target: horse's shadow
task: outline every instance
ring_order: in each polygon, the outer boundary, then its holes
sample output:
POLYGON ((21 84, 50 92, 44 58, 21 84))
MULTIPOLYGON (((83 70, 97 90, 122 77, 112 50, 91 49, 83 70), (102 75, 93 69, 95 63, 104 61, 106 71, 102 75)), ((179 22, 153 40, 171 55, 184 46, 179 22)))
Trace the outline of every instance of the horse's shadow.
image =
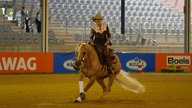
POLYGON ((83 101, 79 104, 87 103, 92 104, 96 104, 100 105, 101 103, 101 105, 106 104, 118 104, 116 105, 121 104, 125 104, 134 105, 140 103, 138 104, 143 104, 143 105, 147 103, 147 101, 140 99, 124 99, 114 100, 110 99, 106 99, 102 101, 96 100, 89 100, 83 101))

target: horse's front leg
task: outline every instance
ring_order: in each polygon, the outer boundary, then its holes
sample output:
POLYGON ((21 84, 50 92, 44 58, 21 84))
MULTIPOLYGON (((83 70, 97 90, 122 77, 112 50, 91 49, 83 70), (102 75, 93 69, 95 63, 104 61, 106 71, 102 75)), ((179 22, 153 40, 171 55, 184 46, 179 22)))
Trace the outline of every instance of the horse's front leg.
POLYGON ((83 80, 84 76, 81 76, 79 82, 79 89, 80 93, 79 97, 73 102, 82 102, 80 101, 85 100, 85 94, 87 91, 93 84, 96 78, 94 77, 90 78, 89 82, 88 83, 84 89, 84 84, 83 80))
POLYGON ((80 94, 76 100, 73 102, 82 102, 80 101, 85 100, 85 94, 84 87, 84 83, 83 78, 84 80, 84 76, 81 72, 80 74, 79 83, 79 90, 80 94))

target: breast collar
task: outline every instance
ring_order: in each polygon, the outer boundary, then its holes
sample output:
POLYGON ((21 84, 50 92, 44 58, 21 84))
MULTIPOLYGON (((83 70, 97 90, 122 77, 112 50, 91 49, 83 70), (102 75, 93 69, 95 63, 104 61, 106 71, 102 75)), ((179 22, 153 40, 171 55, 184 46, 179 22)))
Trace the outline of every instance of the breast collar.
POLYGON ((100 30, 100 27, 96 24, 92 27, 93 29, 96 33, 101 33, 102 34, 105 30, 106 32, 107 26, 107 24, 106 23, 102 23, 101 28, 100 30))

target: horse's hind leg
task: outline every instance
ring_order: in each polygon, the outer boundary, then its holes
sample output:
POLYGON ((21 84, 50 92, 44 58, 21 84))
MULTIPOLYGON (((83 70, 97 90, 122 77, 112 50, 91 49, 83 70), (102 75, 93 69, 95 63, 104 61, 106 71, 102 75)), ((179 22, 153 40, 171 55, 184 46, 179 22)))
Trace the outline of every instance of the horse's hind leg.
POLYGON ((103 93, 101 97, 100 96, 99 101, 103 101, 104 97, 110 92, 111 92, 111 87, 114 81, 115 76, 113 73, 111 76, 110 74, 108 81, 108 85, 106 86, 104 82, 104 79, 103 78, 99 79, 97 79, 97 81, 101 86, 103 89, 103 93))
POLYGON ((97 79, 97 81, 101 86, 103 90, 103 94, 102 95, 99 99, 99 101, 103 101, 104 97, 110 92, 106 85, 105 86, 104 79, 102 77, 101 79, 97 79))

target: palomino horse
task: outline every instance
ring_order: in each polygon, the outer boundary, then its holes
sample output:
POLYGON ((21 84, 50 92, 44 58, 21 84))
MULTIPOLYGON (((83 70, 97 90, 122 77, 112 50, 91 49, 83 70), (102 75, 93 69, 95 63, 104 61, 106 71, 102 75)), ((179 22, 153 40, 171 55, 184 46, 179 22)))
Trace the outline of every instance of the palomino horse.
POLYGON ((87 43, 80 43, 76 48, 75 50, 76 58, 75 66, 78 67, 80 75, 79 84, 79 88, 80 94, 76 100, 73 102, 80 102, 83 100, 85 100, 85 94, 88 90, 93 84, 96 81, 100 84, 103 90, 103 93, 99 99, 99 101, 101 101, 103 100, 105 95, 109 93, 111 91, 111 87, 113 83, 114 79, 116 79, 116 80, 124 89, 132 91, 136 93, 140 93, 145 91, 144 87, 136 80, 127 76, 123 70, 121 70, 121 66, 120 61, 117 55, 115 55, 114 64, 112 64, 112 67, 114 70, 112 74, 108 74, 107 69, 105 66, 101 65, 99 59, 95 50, 94 47, 93 47, 87 43), (83 81, 84 77, 90 78, 89 79, 89 81, 85 88, 84 87, 84 83, 83 81), (104 79, 107 78, 108 76, 108 82, 107 86, 104 82, 104 79))

